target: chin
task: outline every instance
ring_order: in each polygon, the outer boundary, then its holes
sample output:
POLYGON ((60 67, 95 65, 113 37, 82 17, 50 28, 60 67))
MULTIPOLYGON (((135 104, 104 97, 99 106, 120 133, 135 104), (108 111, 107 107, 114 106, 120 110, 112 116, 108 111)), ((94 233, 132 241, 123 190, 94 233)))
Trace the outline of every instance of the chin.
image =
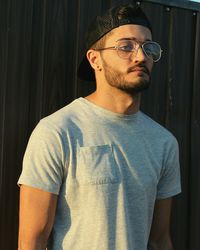
POLYGON ((150 84, 150 81, 144 80, 140 81, 132 82, 127 82, 120 86, 119 85, 119 89, 120 89, 126 92, 126 93, 133 94, 131 95, 135 94, 140 93, 149 88, 150 84))
POLYGON ((143 74, 139 75, 137 75, 137 77, 132 78, 134 77, 129 77, 129 79, 127 79, 127 83, 129 80, 131 84, 132 81, 132 83, 137 85, 144 82, 149 82, 150 80, 149 76, 147 76, 143 74))

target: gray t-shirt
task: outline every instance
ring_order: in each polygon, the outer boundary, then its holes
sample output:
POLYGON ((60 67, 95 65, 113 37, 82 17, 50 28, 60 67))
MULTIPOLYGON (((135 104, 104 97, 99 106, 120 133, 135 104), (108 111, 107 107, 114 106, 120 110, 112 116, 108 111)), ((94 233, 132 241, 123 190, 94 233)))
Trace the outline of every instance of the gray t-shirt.
POLYGON ((155 199, 163 199, 178 194, 181 190, 177 141, 171 133, 140 111, 133 115, 124 115, 111 112, 93 104, 83 98, 79 98, 60 110, 40 121, 30 137, 23 163, 23 170, 18 183, 41 189, 58 195, 58 202, 54 226, 50 237, 48 249, 62 250, 146 250, 152 219, 155 199))

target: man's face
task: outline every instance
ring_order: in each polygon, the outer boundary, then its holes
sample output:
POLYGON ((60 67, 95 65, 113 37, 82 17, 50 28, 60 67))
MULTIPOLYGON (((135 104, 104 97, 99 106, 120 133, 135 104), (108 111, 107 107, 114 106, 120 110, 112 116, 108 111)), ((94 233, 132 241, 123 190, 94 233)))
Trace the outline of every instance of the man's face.
MULTIPOLYGON (((127 58, 122 58, 119 53, 115 50, 107 50, 101 51, 101 55, 102 65, 104 76, 108 84, 112 86, 127 92, 133 94, 140 92, 149 87, 150 75, 152 70, 153 64, 153 60, 145 55, 140 46, 136 53, 132 54, 127 58)), ((151 41, 152 39, 151 33, 149 29, 143 26, 139 25, 125 25, 117 28, 113 30, 111 35, 106 40, 105 48, 115 46, 120 42, 116 42, 124 39, 136 41, 140 44, 142 44, 147 41, 151 41)))

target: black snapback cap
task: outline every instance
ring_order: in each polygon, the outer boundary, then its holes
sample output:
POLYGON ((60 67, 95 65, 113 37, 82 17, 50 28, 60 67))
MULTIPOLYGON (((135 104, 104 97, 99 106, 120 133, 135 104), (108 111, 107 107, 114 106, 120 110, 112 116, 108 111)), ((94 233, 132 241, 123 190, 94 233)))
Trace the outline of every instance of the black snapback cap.
POLYGON ((95 81, 95 76, 94 71, 89 62, 86 56, 86 53, 92 46, 94 44, 105 35, 113 29, 123 25, 132 24, 136 24, 144 26, 148 28, 152 31, 151 25, 147 17, 141 9, 139 5, 137 3, 133 4, 120 5, 109 9, 102 15, 98 15, 92 23, 86 35, 86 49, 82 60, 79 65, 78 70, 78 77, 83 80, 90 81, 95 81))

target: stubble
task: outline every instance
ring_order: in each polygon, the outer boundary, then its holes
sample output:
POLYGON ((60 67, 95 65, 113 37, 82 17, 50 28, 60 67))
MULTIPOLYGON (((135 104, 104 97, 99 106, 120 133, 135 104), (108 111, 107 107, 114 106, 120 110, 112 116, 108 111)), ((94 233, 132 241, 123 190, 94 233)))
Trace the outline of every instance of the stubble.
POLYGON ((150 73, 149 71, 143 63, 138 64, 133 67, 128 69, 126 73, 122 73, 122 72, 118 70, 113 68, 112 66, 107 64, 105 60, 103 60, 103 64, 105 73, 105 78, 108 84, 113 87, 117 88, 130 94, 133 95, 140 93, 149 88, 150 84, 150 73), (148 74, 149 78, 148 80, 141 76, 139 77, 133 77, 132 80, 126 80, 126 77, 134 71, 134 67, 135 68, 138 67, 143 68, 144 72, 143 74, 148 74))

